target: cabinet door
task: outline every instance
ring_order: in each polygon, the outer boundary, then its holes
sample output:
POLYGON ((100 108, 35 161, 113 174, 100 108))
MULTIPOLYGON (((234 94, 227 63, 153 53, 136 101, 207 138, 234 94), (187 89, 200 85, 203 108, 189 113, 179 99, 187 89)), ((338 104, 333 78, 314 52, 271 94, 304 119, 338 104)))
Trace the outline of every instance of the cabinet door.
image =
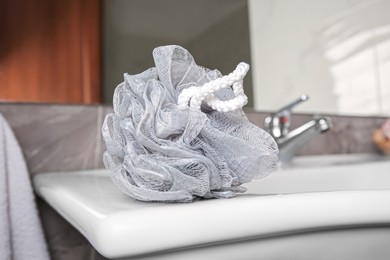
POLYGON ((38 0, 34 1, 22 0, 0 0, 0 100, 24 102, 71 103, 83 103, 87 104, 100 102, 101 84, 101 0, 38 0))

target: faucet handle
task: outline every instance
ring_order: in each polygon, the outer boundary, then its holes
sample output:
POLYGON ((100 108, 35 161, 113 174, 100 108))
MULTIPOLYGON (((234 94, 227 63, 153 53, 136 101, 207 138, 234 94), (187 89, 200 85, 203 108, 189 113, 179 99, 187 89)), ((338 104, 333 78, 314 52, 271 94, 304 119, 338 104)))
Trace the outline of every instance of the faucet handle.
POLYGON ((272 115, 267 117, 265 120, 265 126, 270 134, 275 138, 279 138, 285 136, 289 131, 290 124, 291 118, 291 110, 297 105, 309 99, 309 95, 301 95, 300 97, 288 104, 283 107, 276 112, 272 115))
POLYGON ((301 95, 301 96, 290 103, 286 105, 277 111, 274 116, 278 116, 278 114, 285 114, 287 112, 291 113, 292 108, 293 108, 299 104, 308 100, 309 98, 309 96, 307 95, 301 95))

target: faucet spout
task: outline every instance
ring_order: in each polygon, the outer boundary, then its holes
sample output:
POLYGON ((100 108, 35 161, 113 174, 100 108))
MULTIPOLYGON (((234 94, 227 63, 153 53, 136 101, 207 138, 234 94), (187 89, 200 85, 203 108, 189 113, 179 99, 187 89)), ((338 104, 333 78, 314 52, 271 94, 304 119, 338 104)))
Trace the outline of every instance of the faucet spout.
POLYGON ((289 165, 293 157, 299 149, 316 136, 327 131, 332 128, 332 124, 330 118, 326 117, 319 117, 311 120, 299 127, 289 132, 284 136, 276 140, 278 144, 280 150, 279 157, 282 165, 289 165))
POLYGON ((316 116, 311 120, 297 128, 291 131, 290 132, 291 109, 297 105, 308 100, 308 95, 301 95, 300 97, 282 108, 275 113, 265 118, 265 128, 275 140, 279 147, 279 158, 282 166, 290 165, 293 157, 299 149, 316 136, 332 128, 332 123, 330 118, 323 116, 316 116))

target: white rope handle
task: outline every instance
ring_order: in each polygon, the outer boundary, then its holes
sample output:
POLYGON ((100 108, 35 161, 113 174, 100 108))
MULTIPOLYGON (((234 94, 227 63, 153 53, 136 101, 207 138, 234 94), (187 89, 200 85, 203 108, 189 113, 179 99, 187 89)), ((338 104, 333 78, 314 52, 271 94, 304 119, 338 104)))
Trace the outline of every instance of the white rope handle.
POLYGON ((243 85, 243 80, 249 69, 249 64, 242 62, 239 63, 234 71, 228 75, 218 78, 207 83, 200 87, 193 86, 183 90, 178 98, 178 108, 184 110, 189 106, 200 110, 203 101, 207 103, 211 108, 218 111, 223 112, 233 111, 243 107, 247 103, 248 99, 244 92, 243 85), (213 93, 223 88, 231 87, 232 85, 235 97, 230 100, 223 101, 215 97, 213 93))

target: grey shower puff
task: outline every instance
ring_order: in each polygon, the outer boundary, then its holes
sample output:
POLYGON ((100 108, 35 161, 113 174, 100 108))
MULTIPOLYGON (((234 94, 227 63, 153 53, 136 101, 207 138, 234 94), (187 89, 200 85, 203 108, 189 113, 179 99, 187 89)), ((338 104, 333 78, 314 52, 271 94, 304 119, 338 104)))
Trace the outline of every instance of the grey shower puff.
MULTIPOLYGON (((177 104, 178 97, 182 90, 194 86, 200 86, 223 75, 218 71, 198 66, 189 52, 180 46, 164 46, 154 49, 153 54, 156 67, 136 75, 124 74, 124 81, 116 89, 114 95, 114 113, 107 114, 102 129, 107 150, 103 157, 105 166, 110 170, 112 180, 123 192, 136 199, 144 201, 190 202, 197 198, 227 198, 235 196, 237 192, 244 192, 245 188, 239 185, 249 182, 254 178, 261 178, 269 174, 276 164, 278 156, 277 144, 269 134, 250 123, 241 109, 233 112, 217 112, 204 105, 200 111, 193 108, 179 110, 177 104)), ((220 90, 214 95, 222 100, 228 100, 235 96, 231 88, 220 90)))

